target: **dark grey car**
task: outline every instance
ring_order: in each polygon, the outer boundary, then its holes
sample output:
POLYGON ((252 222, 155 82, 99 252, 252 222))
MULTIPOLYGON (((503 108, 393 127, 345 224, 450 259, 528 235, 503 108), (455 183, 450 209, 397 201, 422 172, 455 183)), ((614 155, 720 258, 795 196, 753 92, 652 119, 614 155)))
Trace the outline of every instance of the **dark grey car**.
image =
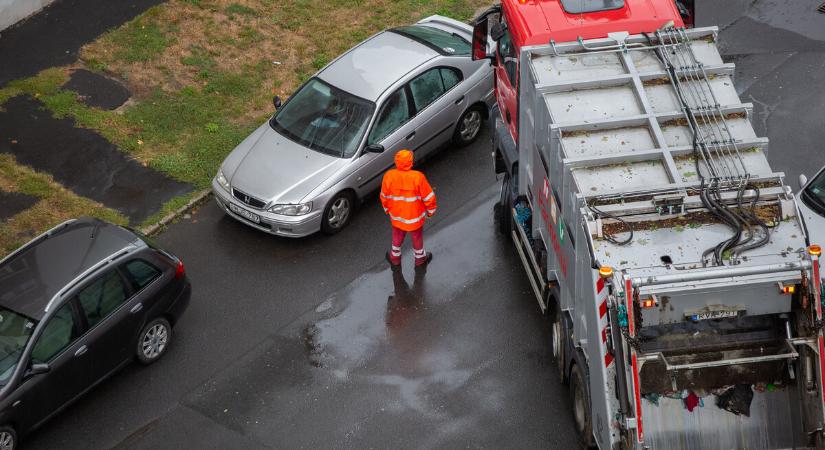
POLYGON ((94 219, 78 219, 63 223, 25 245, 0 262, 0 449, 17 448, 17 438, 33 430, 104 379, 134 359, 146 364, 154 362, 166 352, 172 336, 172 328, 188 305, 191 289, 182 261, 130 230, 94 219))

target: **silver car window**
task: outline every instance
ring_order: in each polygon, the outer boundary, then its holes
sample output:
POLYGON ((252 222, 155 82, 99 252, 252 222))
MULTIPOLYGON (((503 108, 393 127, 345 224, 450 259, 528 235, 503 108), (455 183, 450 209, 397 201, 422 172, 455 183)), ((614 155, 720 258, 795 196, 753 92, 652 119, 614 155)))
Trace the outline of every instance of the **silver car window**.
POLYGON ((314 150, 341 157, 350 157, 355 153, 374 110, 374 104, 330 85, 314 77, 299 89, 277 113, 270 122, 271 127, 288 138, 314 150))
POLYGON ((417 111, 422 110, 445 92, 444 85, 438 68, 434 68, 418 76, 410 82, 410 87, 411 91, 417 111))
POLYGON ((441 76, 444 84, 445 90, 449 90, 458 84, 463 79, 459 70, 444 67, 440 69, 441 76))
POLYGON ((381 141, 391 133, 409 120, 411 116, 407 96, 404 88, 401 88, 390 96, 386 101, 381 110, 376 121, 375 125, 371 131, 368 140, 370 144, 377 143, 381 141))
POLYGON ((802 200, 807 206, 821 215, 825 217, 825 171, 822 171, 818 176, 807 185, 801 196, 802 200))

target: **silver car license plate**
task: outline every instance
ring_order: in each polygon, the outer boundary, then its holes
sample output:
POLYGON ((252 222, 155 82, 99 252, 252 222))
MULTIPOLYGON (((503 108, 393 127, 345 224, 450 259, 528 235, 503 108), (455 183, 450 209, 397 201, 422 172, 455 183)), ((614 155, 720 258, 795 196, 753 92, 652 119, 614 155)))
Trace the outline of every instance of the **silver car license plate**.
POLYGON ((240 207, 237 206, 229 202, 229 207, 231 211, 246 219, 258 224, 260 223, 260 216, 240 207))

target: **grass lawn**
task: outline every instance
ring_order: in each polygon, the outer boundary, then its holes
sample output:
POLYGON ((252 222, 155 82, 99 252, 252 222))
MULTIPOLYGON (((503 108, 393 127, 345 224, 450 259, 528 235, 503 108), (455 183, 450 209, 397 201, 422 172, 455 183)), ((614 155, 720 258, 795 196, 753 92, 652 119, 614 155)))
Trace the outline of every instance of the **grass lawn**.
MULTIPOLYGON (((31 78, 13 81, 0 90, 0 104, 14 95, 29 94, 39 99, 57 117, 72 117, 79 126, 95 130, 142 163, 199 188, 207 188, 221 161, 240 141, 272 113, 271 96, 287 97, 305 80, 339 54, 374 33, 388 27, 414 22, 431 14, 441 14, 468 21, 476 10, 489 4, 491 0, 172 0, 150 9, 132 21, 110 31, 82 49, 77 64, 46 70, 31 78), (73 69, 81 66, 108 73, 124 81, 134 94, 132 100, 114 112, 91 108, 80 102, 76 93, 60 89, 73 69)), ((19 165, 11 158, 0 154, 0 187, 28 193, 26 180, 37 180, 41 202, 0 226, 0 254, 11 250, 30 237, 68 218, 86 214, 124 223, 124 216, 66 191, 49 178, 19 165)), ((148 224, 185 203, 188 198, 177 198, 165 205, 162 211, 142 225, 148 224)))

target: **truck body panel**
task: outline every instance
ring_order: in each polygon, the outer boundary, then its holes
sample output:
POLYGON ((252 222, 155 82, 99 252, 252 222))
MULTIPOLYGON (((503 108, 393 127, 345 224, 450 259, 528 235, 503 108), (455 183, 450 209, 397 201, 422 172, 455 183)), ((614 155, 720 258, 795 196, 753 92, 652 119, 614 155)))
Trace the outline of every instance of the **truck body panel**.
POLYGON ((716 46, 717 28, 684 29, 669 27, 637 35, 616 28, 607 36, 521 46, 518 55, 518 131, 508 134, 507 117, 495 117, 493 139, 497 171, 506 171, 501 200, 511 212, 511 234, 542 310, 561 317, 564 349, 559 363, 565 377, 576 364, 585 372, 592 443, 601 448, 790 448, 820 445, 823 424, 822 343, 818 255, 809 251, 806 232, 782 173, 774 173, 767 162, 768 139, 757 136, 750 121, 752 105, 740 102, 733 83, 734 66, 723 61, 716 46), (725 390, 737 384, 760 387, 750 403, 750 415, 736 415, 715 404, 725 390), (697 394, 705 404, 688 412, 682 395, 697 394), (517 162, 506 148, 514 146, 518 151, 517 162), (728 222, 728 212, 740 220, 728 222))

